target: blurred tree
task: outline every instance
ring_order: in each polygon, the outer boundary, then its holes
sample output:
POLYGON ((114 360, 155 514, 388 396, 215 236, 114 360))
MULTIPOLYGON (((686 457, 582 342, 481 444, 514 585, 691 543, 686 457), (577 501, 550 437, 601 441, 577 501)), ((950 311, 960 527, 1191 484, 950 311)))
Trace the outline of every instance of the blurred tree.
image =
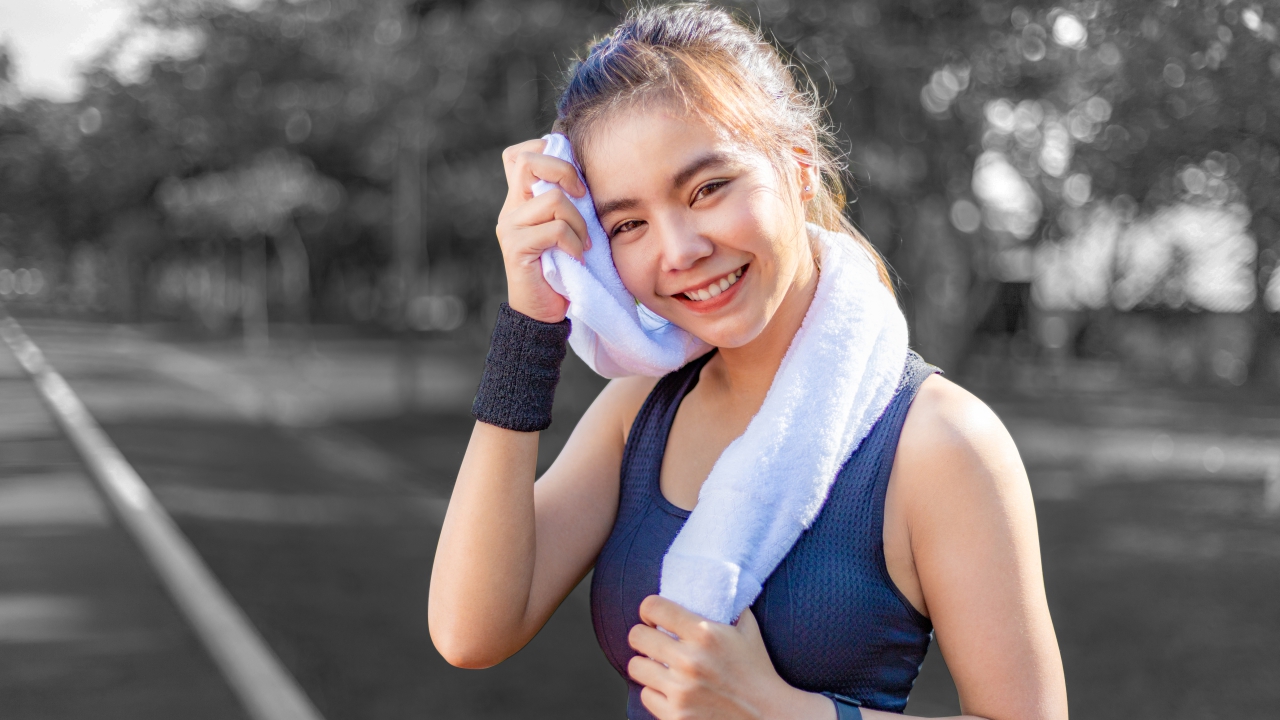
POLYGON ((302 209, 331 212, 341 200, 340 184, 316 174, 310 162, 278 149, 263 153, 250 164, 231 171, 199 175, 184 181, 168 178, 156 193, 162 207, 170 217, 188 226, 207 228, 211 226, 242 242, 242 277, 253 279, 244 282, 240 304, 247 347, 254 349, 265 348, 268 338, 266 263, 267 238, 274 239, 283 270, 285 296, 304 318, 308 313, 309 277, 309 257, 292 218, 302 209))
MULTIPOLYGON (((226 264, 234 280, 241 237, 228 222, 193 223, 164 203, 162 188, 210 177, 233 178, 273 152, 305 162, 322 186, 341 188, 333 202, 294 205, 285 213, 271 266, 295 279, 271 287, 306 287, 321 315, 424 328, 413 313, 415 296, 457 294, 477 311, 503 290, 491 228, 504 191, 500 148, 546 130, 554 116, 555 81, 573 53, 615 22, 622 5, 580 0, 147 0, 131 25, 87 70, 85 97, 67 105, 20 99, 0 103, 0 239, 9 253, 65 258, 77 247, 100 245, 124 275, 111 286, 139 289, 116 307, 139 309, 155 265, 201 255, 226 264), (295 265, 306 254, 305 284, 295 265)), ((1260 344, 1273 335, 1280 302, 1277 183, 1280 172, 1280 93, 1268 92, 1280 75, 1275 2, 1084 0, 1060 3, 1033 1, 744 0, 729 4, 754 20, 811 75, 840 130, 854 180, 852 214, 897 270, 918 347, 934 361, 952 368, 966 355, 989 307, 1027 292, 1004 292, 1001 283, 1028 283, 1048 259, 1078 259, 1073 301, 1092 314, 1116 311, 1115 283, 1125 271, 1124 226, 1176 203, 1222 207, 1226 218, 1246 218, 1247 236, 1235 246, 1259 245, 1251 297, 1273 299, 1251 303, 1260 344), (1113 228, 1105 241, 1070 245, 1087 228, 1113 228)), ((0 50, 0 79, 9 73, 9 54, 0 50)))
POLYGON ((4 43, 0 43, 0 85, 7 87, 12 82, 13 74, 13 61, 8 46, 4 43))
MULTIPOLYGON (((1259 288, 1265 287, 1276 258, 1276 195, 1280 94, 1256 89, 1275 86, 1280 67, 1273 20, 1280 6, 1196 0, 1153 3, 1118 0, 1061 3, 984 0, 956 3, 916 0, 907 3, 762 0, 743 4, 810 71, 849 143, 851 167, 858 184, 854 210, 862 225, 900 273, 919 348, 945 366, 960 357, 1001 281, 1029 282, 1035 268, 1031 245, 1055 241, 1080 229, 1091 206, 1116 201, 1130 216, 1194 196, 1181 177, 1193 165, 1209 166, 1203 200, 1247 203, 1253 233, 1267 249, 1257 267, 1259 288)), ((1274 319, 1255 303, 1263 335, 1274 335, 1274 319)))
POLYGON ((492 267, 479 260, 495 257, 492 243, 483 242, 503 195, 499 150, 549 124, 549 73, 559 64, 555 54, 605 26, 611 16, 591 3, 435 2, 312 0, 306 2, 150 2, 140 9, 136 23, 97 59, 81 108, 95 127, 81 142, 98 186, 85 189, 102 215, 135 205, 153 205, 159 181, 221 171, 248 163, 268 148, 282 147, 309 159, 322 176, 339 180, 345 192, 337 206, 296 223, 312 259, 313 289, 350 276, 376 276, 377 312, 391 325, 404 325, 404 311, 414 294, 430 291, 419 278, 428 277, 426 237, 448 267, 462 270, 442 292, 464 293, 481 303, 496 284, 492 267), (138 45, 163 46, 167 52, 138 60, 138 45))

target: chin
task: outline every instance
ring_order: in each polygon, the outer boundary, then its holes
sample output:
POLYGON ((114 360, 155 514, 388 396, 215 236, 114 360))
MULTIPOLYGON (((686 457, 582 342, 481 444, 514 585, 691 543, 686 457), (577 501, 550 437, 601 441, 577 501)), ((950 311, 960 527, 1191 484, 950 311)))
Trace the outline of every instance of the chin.
POLYGON ((731 316, 717 319, 695 318, 686 323, 676 323, 684 329, 707 344, 719 348, 737 348, 748 344, 761 334, 766 324, 763 319, 731 316))

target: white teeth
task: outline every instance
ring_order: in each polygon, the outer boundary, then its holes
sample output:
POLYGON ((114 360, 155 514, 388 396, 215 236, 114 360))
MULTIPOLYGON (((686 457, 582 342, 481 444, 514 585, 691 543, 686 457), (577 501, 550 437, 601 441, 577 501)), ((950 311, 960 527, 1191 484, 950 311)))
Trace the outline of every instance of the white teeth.
POLYGON ((717 282, 713 282, 706 287, 698 290, 685 292, 684 294, 686 298, 696 301, 704 301, 717 296, 736 283, 742 275, 743 269, 739 269, 722 278, 717 282))

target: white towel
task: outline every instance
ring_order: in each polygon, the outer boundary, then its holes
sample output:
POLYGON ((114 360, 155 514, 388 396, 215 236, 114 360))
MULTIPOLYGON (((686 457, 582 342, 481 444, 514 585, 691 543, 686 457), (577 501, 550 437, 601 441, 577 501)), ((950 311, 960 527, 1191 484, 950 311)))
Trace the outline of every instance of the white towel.
MULTIPOLYGON (((821 251, 821 271, 815 297, 780 366, 762 406, 745 431, 725 449, 700 490, 697 505, 664 557, 659 594, 710 620, 731 623, 757 598, 765 581, 820 512, 837 473, 879 419, 895 393, 905 365, 908 337, 906 322, 892 295, 881 283, 872 257, 851 238, 810 224, 806 228, 821 251)), ((557 250, 543 255, 543 271, 554 288, 569 298, 574 327, 570 345, 595 369, 650 375, 675 369, 707 347, 670 323, 654 331, 644 327, 635 301, 621 285, 589 195, 575 203, 592 232, 593 248, 584 267, 557 250), (578 344, 579 322, 587 326, 578 344)), ((552 135, 546 151, 572 162, 564 137, 552 135)))
MULTIPOLYGON (((709 350, 708 345, 641 305, 624 287, 614 266, 608 238, 597 218, 589 190, 581 199, 566 194, 586 221, 592 246, 585 254, 585 266, 557 247, 549 250, 541 256, 543 274, 553 289, 570 301, 567 314, 573 323, 569 343, 581 359, 598 374, 608 378, 636 375, 659 377, 681 367, 689 360, 709 350)), ((576 165, 568 139, 559 133, 543 137, 547 144, 543 152, 576 165)), ((539 180, 531 188, 535 195, 559 189, 557 185, 539 180)))

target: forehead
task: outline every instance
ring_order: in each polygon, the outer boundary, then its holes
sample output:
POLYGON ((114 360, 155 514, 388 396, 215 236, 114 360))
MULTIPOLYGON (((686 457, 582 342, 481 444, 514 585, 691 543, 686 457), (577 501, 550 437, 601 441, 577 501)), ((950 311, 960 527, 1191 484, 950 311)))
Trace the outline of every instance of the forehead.
POLYGON ((621 107, 594 121, 581 144, 579 160, 596 201, 619 197, 637 197, 667 190, 680 172, 694 162, 710 154, 724 155, 730 162, 746 164, 763 158, 760 153, 753 153, 726 138, 701 119, 663 104, 639 104, 621 107))

